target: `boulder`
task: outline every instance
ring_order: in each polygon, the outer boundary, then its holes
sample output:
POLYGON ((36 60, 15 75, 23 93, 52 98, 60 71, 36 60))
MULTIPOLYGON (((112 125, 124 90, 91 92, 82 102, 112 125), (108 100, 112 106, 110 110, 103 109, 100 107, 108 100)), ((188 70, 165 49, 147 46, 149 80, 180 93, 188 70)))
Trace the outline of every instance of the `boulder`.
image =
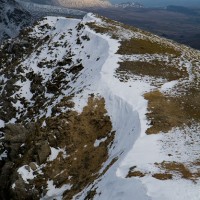
POLYGON ((38 152, 37 150, 38 154, 39 164, 41 164, 45 162, 50 154, 51 154, 51 149, 50 149, 48 141, 44 141, 43 143, 43 140, 40 144, 40 142, 37 144, 38 148, 38 152))

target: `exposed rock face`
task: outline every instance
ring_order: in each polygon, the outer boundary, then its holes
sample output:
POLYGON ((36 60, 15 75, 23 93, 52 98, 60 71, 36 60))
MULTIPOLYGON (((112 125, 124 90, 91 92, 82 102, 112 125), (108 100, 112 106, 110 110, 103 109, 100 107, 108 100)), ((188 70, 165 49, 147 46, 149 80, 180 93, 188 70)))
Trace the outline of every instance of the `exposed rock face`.
POLYGON ((108 146, 113 140, 114 136, 114 132, 111 132, 112 126, 109 117, 105 115, 106 111, 104 107, 104 100, 91 97, 89 100, 88 104, 80 115, 73 111, 69 111, 57 117, 46 119, 46 126, 40 128, 39 124, 31 125, 32 129, 18 124, 14 125, 8 125, 5 130, 6 137, 4 143, 9 145, 4 145, 8 151, 8 157, 10 161, 3 166, 1 173, 1 182, 3 187, 0 187, 2 195, 2 198, 21 199, 38 199, 42 194, 44 197, 47 188, 46 183, 49 179, 54 181, 58 187, 64 184, 68 184, 73 185, 69 191, 65 193, 63 198, 70 199, 84 188, 88 184, 92 183, 100 174, 98 174, 102 164, 108 157, 108 146), (100 139, 105 138, 98 147, 94 146, 95 140, 102 140, 100 139), (25 173, 29 174, 29 179, 25 178, 25 173), (4 196, 7 192, 8 196, 4 196), (23 166, 22 164, 28 164, 23 166))
POLYGON ((28 132, 28 131, 25 127, 20 124, 8 124, 5 128, 5 136, 4 140, 5 142, 5 146, 9 153, 8 152, 9 158, 13 161, 15 161, 17 159, 18 153, 19 155, 21 145, 23 145, 25 143, 28 132))
POLYGON ((37 151, 39 164, 41 164, 45 162, 50 154, 51 154, 51 150, 49 146, 47 139, 46 141, 36 144, 37 151))

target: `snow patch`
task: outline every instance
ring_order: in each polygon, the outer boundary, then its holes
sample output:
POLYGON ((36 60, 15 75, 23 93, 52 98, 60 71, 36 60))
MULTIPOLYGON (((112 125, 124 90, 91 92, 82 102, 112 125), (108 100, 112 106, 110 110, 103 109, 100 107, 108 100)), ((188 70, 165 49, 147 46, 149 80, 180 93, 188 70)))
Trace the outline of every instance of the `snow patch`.
POLYGON ((4 121, 0 119, 0 128, 4 128, 5 126, 5 122, 4 121))
POLYGON ((57 200, 62 200, 62 196, 64 192, 71 189, 71 185, 67 184, 65 184, 60 188, 56 188, 55 185, 54 185, 52 180, 48 180, 47 183, 47 190, 48 190, 45 196, 39 199, 42 200, 54 199, 57 200))
POLYGON ((33 174, 34 171, 27 165, 25 165, 21 167, 17 170, 18 174, 20 174, 25 183, 29 184, 28 180, 31 180, 35 178, 37 176, 33 174))
POLYGON ((58 148, 58 149, 51 147, 50 146, 51 152, 51 154, 47 160, 48 161, 52 161, 56 159, 59 153, 63 153, 63 157, 64 157, 68 156, 66 155, 66 151, 63 149, 58 148))
POLYGON ((161 90, 163 92, 165 92, 170 90, 179 82, 176 80, 174 81, 168 82, 162 85, 161 90))
POLYGON ((94 147, 98 147, 101 143, 106 141, 107 139, 107 137, 97 140, 96 138, 94 145, 94 147))

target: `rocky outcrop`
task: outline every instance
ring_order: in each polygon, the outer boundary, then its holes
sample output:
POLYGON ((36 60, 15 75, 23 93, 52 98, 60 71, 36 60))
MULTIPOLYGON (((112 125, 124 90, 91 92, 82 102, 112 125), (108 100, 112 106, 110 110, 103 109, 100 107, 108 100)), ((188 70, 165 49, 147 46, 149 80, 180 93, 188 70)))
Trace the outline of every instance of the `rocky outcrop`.
POLYGON ((8 152, 8 156, 10 160, 15 161, 20 153, 20 148, 23 149, 23 146, 26 140, 27 135, 30 130, 29 130, 22 125, 20 124, 8 124, 5 128, 5 134, 4 143, 5 147, 8 152))
POLYGON ((38 160, 39 164, 41 164, 45 162, 50 154, 51 154, 51 150, 49 146, 47 139, 46 141, 42 141, 42 142, 36 144, 37 152, 38 156, 38 160))
POLYGON ((57 187, 62 187, 63 185, 70 184, 71 189, 65 192, 64 196, 66 199, 70 199, 87 185, 92 183, 94 179, 101 175, 98 173, 102 165, 108 157, 108 147, 114 139, 114 132, 110 132, 112 128, 110 118, 106 116, 106 112, 103 99, 94 99, 92 96, 81 114, 71 111, 64 113, 57 117, 49 118, 45 119, 46 123, 45 127, 39 126, 40 122, 24 126, 19 124, 11 124, 5 127, 5 138, 4 140, 5 148, 8 152, 8 160, 4 165, 1 171, 0 178, 2 186, 0 189, 3 199, 9 198, 18 200, 25 199, 38 199, 46 194, 48 188, 46 184, 49 179, 53 181, 57 187), (99 140, 99 144, 95 146, 95 141, 99 140))

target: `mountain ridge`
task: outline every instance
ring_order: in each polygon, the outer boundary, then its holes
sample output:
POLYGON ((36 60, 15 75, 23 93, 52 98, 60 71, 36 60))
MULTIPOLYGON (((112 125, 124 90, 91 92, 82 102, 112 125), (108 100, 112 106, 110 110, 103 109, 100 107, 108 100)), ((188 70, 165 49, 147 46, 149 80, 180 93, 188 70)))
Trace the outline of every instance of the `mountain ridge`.
POLYGON ((3 150, 7 151, 8 158, 2 166, 1 181, 7 176, 12 182, 2 184, 1 194, 10 194, 13 199, 20 199, 22 193, 24 198, 45 199, 51 198, 60 199, 133 199, 161 199, 169 200, 187 199, 189 195, 198 200, 199 172, 198 156, 199 144, 198 136, 199 124, 198 102, 199 96, 199 61, 200 55, 198 51, 133 27, 129 27, 106 18, 96 16, 90 13, 82 19, 69 19, 62 17, 48 17, 41 20, 32 27, 22 31, 17 42, 10 40, 1 46, 1 58, 2 67, 0 72, 2 85, 1 92, 1 103, 2 107, 0 113, 2 130, 5 135, 3 142, 4 146, 3 150))

